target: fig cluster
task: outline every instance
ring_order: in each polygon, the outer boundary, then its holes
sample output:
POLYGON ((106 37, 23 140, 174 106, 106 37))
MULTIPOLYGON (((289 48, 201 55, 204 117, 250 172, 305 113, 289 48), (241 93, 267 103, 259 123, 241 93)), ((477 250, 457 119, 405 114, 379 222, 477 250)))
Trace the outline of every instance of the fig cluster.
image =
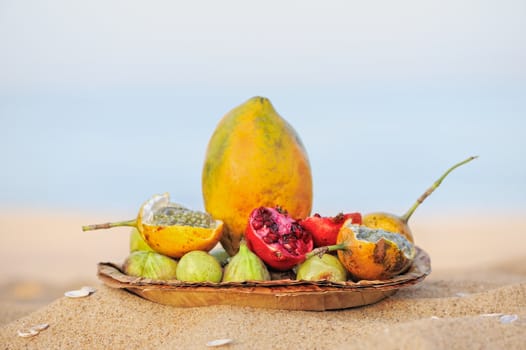
POLYGON ((155 280, 177 280, 185 282, 209 282, 213 283, 226 282, 237 282, 270 280, 270 274, 265 264, 258 256, 248 249, 244 241, 240 242, 240 249, 233 257, 229 257, 224 248, 218 248, 209 252, 197 250, 188 252, 179 259, 174 259, 152 250, 136 231, 132 230, 130 237, 131 252, 123 264, 123 270, 127 275, 155 280))

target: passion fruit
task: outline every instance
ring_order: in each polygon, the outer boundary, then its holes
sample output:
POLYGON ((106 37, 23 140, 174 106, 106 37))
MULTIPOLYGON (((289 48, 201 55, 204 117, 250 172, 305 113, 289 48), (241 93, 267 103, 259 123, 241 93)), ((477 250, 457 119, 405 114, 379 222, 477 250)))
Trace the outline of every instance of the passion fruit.
POLYGON ((191 251, 197 250, 208 251, 215 247, 220 240, 224 223, 220 220, 215 220, 207 213, 191 210, 175 203, 171 203, 168 192, 161 195, 154 195, 141 206, 137 218, 132 220, 92 225, 82 226, 83 231, 112 228, 122 226, 136 227, 146 243, 155 251, 174 258, 179 258, 191 251))
POLYGON ((356 225, 349 221, 344 224, 340 230, 337 239, 337 244, 343 247, 337 251, 339 260, 343 264, 354 280, 382 280, 389 279, 404 272, 411 265, 416 253, 414 245, 405 237, 399 234, 379 229, 375 229, 362 225, 356 225))
POLYGON ((315 249, 307 255, 308 258, 315 255, 320 255, 332 251, 337 251, 338 259, 349 273, 351 278, 356 281, 363 280, 386 280, 404 272, 410 267, 416 254, 415 245, 400 234, 379 229, 370 228, 364 225, 359 225, 353 224, 352 220, 347 220, 342 226, 338 234, 336 245, 321 247, 315 249))

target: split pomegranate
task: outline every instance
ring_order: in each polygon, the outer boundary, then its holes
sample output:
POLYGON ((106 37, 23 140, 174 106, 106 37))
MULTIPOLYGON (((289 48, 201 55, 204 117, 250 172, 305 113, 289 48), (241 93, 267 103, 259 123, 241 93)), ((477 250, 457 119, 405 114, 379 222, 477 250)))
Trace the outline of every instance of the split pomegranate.
POLYGON ((275 270, 284 271, 289 270, 305 260, 305 255, 313 249, 313 243, 311 234, 305 231, 299 223, 294 219, 288 216, 287 212, 279 207, 275 208, 267 207, 258 207, 251 212, 245 234, 248 247, 268 265, 275 270))
POLYGON ((340 229, 347 219, 352 219, 352 224, 362 224, 362 218, 361 213, 355 212, 353 213, 340 213, 333 217, 323 217, 317 213, 300 221, 300 225, 313 236, 314 247, 321 247, 336 244, 337 236, 340 229))

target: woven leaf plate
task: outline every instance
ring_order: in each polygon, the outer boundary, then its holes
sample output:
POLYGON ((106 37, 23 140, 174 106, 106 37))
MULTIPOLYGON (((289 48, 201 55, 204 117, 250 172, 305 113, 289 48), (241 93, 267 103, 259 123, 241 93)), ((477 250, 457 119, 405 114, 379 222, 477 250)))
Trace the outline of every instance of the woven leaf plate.
POLYGON ((193 307, 215 305, 232 305, 276 309, 318 311, 340 309, 362 306, 374 303, 394 294, 401 288, 420 283, 431 271, 430 256, 423 250, 417 247, 417 252, 414 262, 408 271, 389 280, 365 281, 356 282, 302 281, 286 279, 267 281, 230 282, 212 283, 208 282, 200 283, 191 283, 174 280, 164 281, 133 277, 123 273, 120 266, 112 263, 102 262, 98 264, 98 278, 109 287, 124 289, 148 300, 162 304, 180 307, 193 307))

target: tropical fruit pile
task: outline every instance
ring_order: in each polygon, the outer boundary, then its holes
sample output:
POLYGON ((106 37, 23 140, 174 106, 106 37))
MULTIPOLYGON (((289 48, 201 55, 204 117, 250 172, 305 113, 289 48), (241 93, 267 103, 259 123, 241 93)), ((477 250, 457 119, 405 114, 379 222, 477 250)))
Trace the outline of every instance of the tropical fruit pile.
POLYGON ((195 211, 171 201, 168 194, 154 195, 142 205, 136 218, 132 220, 94 225, 83 226, 83 231, 121 226, 133 226, 130 242, 130 255, 124 260, 123 271, 129 275, 153 279, 176 280, 187 282, 227 282, 260 281, 274 279, 325 280, 337 282, 367 280, 385 280, 405 272, 412 264, 416 251, 408 221, 415 210, 441 183, 452 170, 476 158, 470 157, 447 170, 416 202, 402 217, 380 211, 363 215, 358 212, 342 212, 333 216, 311 215, 313 196, 312 175, 307 153, 297 133, 276 111, 268 99, 261 97, 254 97, 227 113, 220 121, 209 142, 202 172, 202 190, 205 212, 195 211))

